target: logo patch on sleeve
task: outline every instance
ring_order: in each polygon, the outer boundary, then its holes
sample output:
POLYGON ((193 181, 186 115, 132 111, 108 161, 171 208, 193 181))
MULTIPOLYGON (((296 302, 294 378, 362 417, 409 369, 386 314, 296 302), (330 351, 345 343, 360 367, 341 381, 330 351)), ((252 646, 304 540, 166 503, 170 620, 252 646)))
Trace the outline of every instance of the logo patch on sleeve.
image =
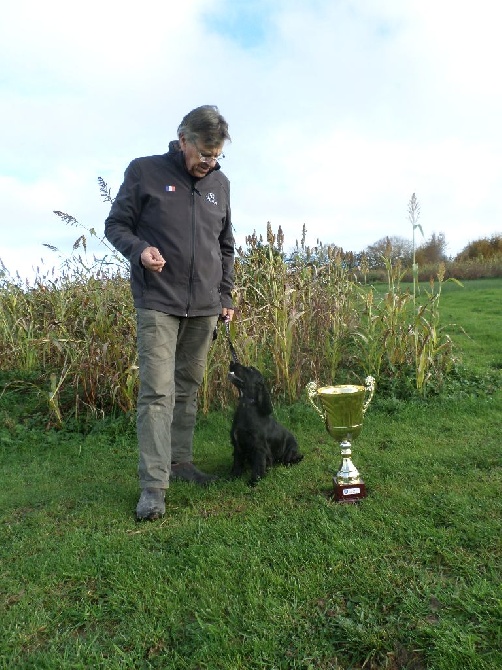
POLYGON ((165 188, 166 192, 175 192, 176 188, 174 185, 166 185, 165 188))

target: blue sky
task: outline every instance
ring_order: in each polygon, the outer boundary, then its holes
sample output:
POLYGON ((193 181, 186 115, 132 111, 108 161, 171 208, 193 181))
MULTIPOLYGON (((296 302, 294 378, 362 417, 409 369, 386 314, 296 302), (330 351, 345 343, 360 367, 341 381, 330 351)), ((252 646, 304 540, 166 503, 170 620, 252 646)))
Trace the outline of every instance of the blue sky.
POLYGON ((270 2, 228 2, 220 4, 220 9, 216 12, 209 10, 202 15, 202 19, 207 29, 216 35, 237 43, 243 50, 258 48, 266 43, 267 37, 272 26, 270 19, 270 11, 273 6, 270 2))
POLYGON ((100 234, 109 208, 100 198, 97 179, 101 175, 115 193, 129 161, 134 157, 165 152, 184 113, 201 104, 217 104, 229 123, 232 141, 225 149, 224 169, 231 181, 234 226, 238 243, 254 231, 265 235, 267 221, 284 229, 286 247, 293 247, 305 223, 308 243, 332 243, 357 252, 388 234, 412 239, 406 204, 413 192, 419 198, 424 236, 444 232, 450 255, 458 252, 470 241, 502 230, 502 84, 498 69, 502 56, 497 4, 490 0, 289 0, 145 0, 141 5, 125 0, 91 0, 77 5, 61 0, 16 0, 3 9, 0 36, 0 196, 1 226, 0 257, 11 272, 29 276, 43 257, 46 269, 58 264, 58 257, 42 245, 47 242, 68 253, 81 231, 64 225, 52 210, 66 211, 100 234))

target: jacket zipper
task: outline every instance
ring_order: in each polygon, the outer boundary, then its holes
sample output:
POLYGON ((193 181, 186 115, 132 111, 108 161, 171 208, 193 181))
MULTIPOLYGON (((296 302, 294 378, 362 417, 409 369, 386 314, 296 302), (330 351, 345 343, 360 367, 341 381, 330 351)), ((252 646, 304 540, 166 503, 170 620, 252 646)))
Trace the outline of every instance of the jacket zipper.
POLYGON ((189 276, 188 299, 186 307, 186 317, 188 317, 190 308, 192 288, 194 275, 195 240, 196 223, 195 210, 195 194, 201 195, 200 193, 195 187, 195 185, 192 186, 191 197, 192 217, 191 226, 192 230, 191 251, 190 265, 189 276))

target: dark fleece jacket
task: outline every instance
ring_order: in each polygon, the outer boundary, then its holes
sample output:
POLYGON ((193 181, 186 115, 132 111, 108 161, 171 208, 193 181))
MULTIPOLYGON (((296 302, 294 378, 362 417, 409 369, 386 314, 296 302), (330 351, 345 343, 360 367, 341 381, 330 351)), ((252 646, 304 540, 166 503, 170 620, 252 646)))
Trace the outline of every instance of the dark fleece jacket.
POLYGON ((191 176, 186 168, 183 155, 176 141, 170 143, 168 154, 138 158, 132 161, 126 170, 122 184, 105 223, 105 235, 114 247, 131 262, 131 286, 135 307, 153 309, 177 316, 209 316, 219 314, 222 307, 232 307, 231 291, 233 286, 234 246, 230 208, 230 186, 227 177, 221 172, 219 164, 204 177, 198 180, 191 176), (157 247, 166 261, 161 273, 147 271, 140 262, 141 251, 150 246, 157 247))

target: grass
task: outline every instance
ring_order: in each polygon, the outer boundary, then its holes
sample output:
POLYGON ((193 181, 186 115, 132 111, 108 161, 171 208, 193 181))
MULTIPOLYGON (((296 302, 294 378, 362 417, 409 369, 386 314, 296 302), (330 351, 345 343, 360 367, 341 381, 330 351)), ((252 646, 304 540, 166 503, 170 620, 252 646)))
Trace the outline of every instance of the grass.
MULTIPOLYGON (((44 430, 32 410, 38 406, 22 386, 9 385, 0 400, 0 595, 0 668, 159 668, 170 670, 252 670, 256 669, 349 670, 496 670, 502 667, 500 530, 501 504, 500 426, 502 422, 500 383, 502 316, 499 307, 500 282, 490 280, 443 286, 441 320, 455 325, 453 336, 463 350, 466 373, 451 382, 451 390, 440 397, 407 401, 377 395, 354 447, 354 460, 368 486, 368 497, 358 505, 337 505, 329 499, 331 480, 339 465, 339 451, 307 401, 277 408, 277 416, 296 433, 306 457, 292 469, 276 468, 253 490, 243 480, 225 481, 232 460, 228 437, 231 409, 200 416, 195 439, 197 463, 223 479, 206 490, 175 482, 168 491, 166 517, 157 523, 137 524, 133 515, 137 497, 135 428, 127 417, 88 424, 86 432, 44 430)), ((5 383, 14 377, 3 373, 5 383)))
POLYGON ((502 349, 500 345, 500 321, 502 284, 499 279, 464 280, 461 287, 455 284, 447 283, 443 284, 441 311, 443 320, 453 325, 450 329, 451 334, 471 367, 481 370, 502 370, 502 349))

